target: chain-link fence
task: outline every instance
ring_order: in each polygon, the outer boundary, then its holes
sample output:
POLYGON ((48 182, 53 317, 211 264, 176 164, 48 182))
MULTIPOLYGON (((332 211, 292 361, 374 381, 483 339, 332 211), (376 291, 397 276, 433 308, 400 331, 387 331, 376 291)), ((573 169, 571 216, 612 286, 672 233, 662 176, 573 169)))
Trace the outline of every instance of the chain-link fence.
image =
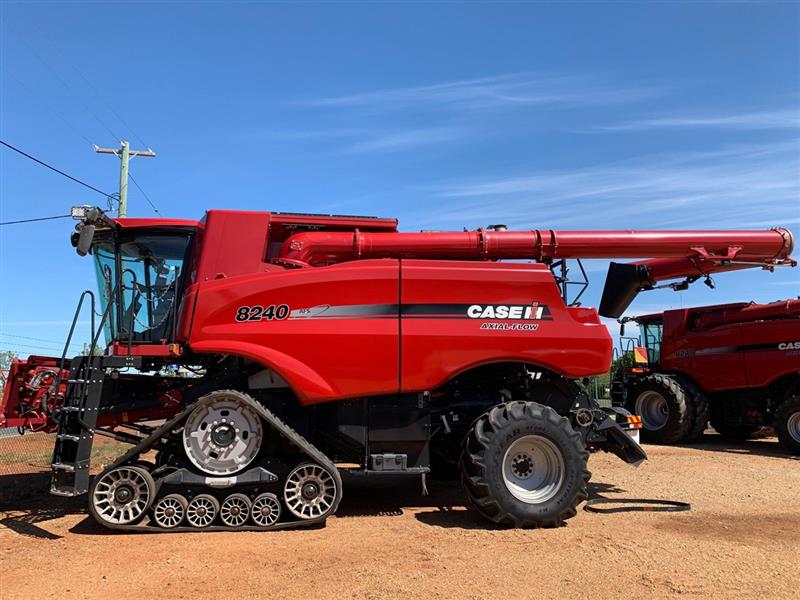
MULTIPOLYGON (((20 435, 16 429, 0 429, 0 509, 27 497, 47 494, 49 489, 50 467, 55 439, 55 434, 41 433, 27 433, 20 435)), ((92 453, 92 472, 97 472, 123 452, 127 446, 106 438, 96 438, 92 453)))

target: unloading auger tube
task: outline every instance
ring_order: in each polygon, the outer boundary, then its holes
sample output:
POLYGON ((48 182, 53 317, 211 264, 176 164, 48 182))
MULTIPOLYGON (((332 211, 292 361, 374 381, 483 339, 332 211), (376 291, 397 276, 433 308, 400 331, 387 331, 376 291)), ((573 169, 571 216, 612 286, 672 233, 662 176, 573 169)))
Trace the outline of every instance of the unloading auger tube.
POLYGON ((312 525, 323 521, 337 510, 342 494, 342 481, 336 466, 320 451, 251 397, 239 391, 225 390, 207 394, 152 432, 95 477, 89 492, 89 507, 92 515, 100 524, 113 529, 142 532, 154 531, 263 530, 312 525), (142 457, 152 451, 158 452, 155 464, 142 461, 142 457), (281 448, 280 454, 270 455, 267 448, 281 448))
POLYGON ((791 232, 783 227, 765 231, 728 230, 638 231, 577 231, 533 230, 529 231, 483 230, 456 232, 304 232, 293 235, 282 244, 278 261, 296 267, 311 267, 353 260, 380 258, 475 260, 529 259, 548 264, 565 259, 610 259, 650 257, 646 260, 630 263, 610 262, 599 310, 601 316, 619 319, 641 290, 653 289, 659 281, 686 277, 686 284, 705 276, 708 283, 711 273, 760 267, 771 270, 778 266, 797 266, 790 257, 794 244, 791 232))

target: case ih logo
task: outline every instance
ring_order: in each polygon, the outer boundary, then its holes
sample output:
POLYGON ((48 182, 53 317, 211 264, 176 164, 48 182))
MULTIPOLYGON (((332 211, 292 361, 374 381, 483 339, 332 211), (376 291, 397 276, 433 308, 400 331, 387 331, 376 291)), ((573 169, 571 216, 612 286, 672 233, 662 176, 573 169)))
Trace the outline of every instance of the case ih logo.
POLYGON ((545 305, 540 305, 535 302, 529 305, 470 305, 467 310, 468 317, 474 319, 531 320, 542 320, 551 318, 549 308, 545 305))
POLYGON ((791 342, 779 343, 778 346, 779 350, 800 350, 800 341, 794 341, 796 342, 791 342))

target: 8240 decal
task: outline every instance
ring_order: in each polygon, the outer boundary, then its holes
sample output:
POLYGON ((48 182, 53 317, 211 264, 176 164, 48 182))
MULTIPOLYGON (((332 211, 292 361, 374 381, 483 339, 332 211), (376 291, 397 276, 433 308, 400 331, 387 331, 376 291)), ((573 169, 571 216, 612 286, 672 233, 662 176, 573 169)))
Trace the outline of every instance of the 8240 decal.
POLYGON ((278 305, 270 305, 265 307, 260 305, 246 306, 239 306, 234 317, 237 322, 268 320, 285 320, 290 315, 290 309, 288 305, 284 304, 278 305))

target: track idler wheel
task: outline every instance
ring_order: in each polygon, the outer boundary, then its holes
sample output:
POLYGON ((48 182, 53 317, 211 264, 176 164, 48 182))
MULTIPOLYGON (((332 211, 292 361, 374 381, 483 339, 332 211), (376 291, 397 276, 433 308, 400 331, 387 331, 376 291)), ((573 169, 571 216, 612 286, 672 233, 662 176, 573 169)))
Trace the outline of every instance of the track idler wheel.
POLYGON ((255 498, 252 504, 250 514, 251 519, 257 526, 266 527, 273 525, 279 520, 282 509, 280 502, 275 494, 267 493, 263 493, 255 498))
POLYGON ((138 466, 119 466, 95 478, 90 491, 89 510, 93 517, 101 524, 110 526, 135 524, 143 518, 153 501, 155 494, 155 484, 153 478, 145 468, 138 466))
POLYGON ((185 497, 179 494, 169 494, 156 502, 153 509, 153 520, 158 526, 166 529, 170 529, 179 526, 185 518, 189 502, 185 497))
POLYGON ((220 512, 220 505, 216 498, 208 494, 199 494, 189 502, 186 513, 186 520, 191 527, 201 528, 209 526, 220 512))
POLYGON ((237 527, 243 525, 248 519, 251 508, 251 501, 246 495, 239 493, 235 493, 228 496, 223 502, 220 509, 220 519, 226 525, 233 527, 237 527))
POLYGON ((308 519, 324 517, 332 510, 337 493, 336 482, 331 473, 323 467, 314 463, 303 463, 295 468, 288 476, 284 488, 284 502, 291 513, 301 519, 308 519))

